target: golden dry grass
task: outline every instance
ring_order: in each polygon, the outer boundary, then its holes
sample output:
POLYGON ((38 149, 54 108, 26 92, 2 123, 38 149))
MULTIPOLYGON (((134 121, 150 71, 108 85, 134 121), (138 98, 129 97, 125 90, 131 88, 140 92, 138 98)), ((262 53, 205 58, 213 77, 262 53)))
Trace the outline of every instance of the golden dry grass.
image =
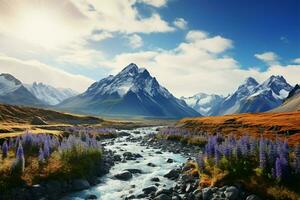
POLYGON ((262 132, 265 137, 273 139, 277 136, 282 137, 287 134, 288 142, 293 145, 294 144, 300 143, 300 111, 295 112, 281 113, 272 113, 240 114, 220 116, 205 117, 191 118, 187 118, 180 120, 176 125, 188 129, 195 131, 203 131, 211 133, 219 132, 223 134, 229 134, 240 135, 249 134, 253 136, 259 137, 262 132))

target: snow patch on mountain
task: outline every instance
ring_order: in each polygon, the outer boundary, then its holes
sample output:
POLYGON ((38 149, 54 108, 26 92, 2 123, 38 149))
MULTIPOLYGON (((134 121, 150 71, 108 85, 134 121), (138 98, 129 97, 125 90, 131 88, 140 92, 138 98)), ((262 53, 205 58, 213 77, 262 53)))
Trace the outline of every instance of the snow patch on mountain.
POLYGON ((26 84, 25 86, 36 98, 40 100, 44 103, 48 105, 54 105, 58 104, 64 100, 68 98, 72 97, 78 94, 78 93, 71 89, 67 88, 56 88, 42 83, 38 83, 34 82, 33 84, 26 84))
POLYGON ((222 96, 214 94, 210 95, 203 93, 199 93, 195 95, 190 97, 181 97, 181 99, 185 101, 189 106, 197 111, 201 114, 206 116, 209 115, 214 115, 214 114, 218 108, 219 104, 223 101, 224 98, 222 96))
POLYGON ((12 75, 8 74, 0 74, 0 95, 2 95, 2 96, 15 91, 22 86, 22 84, 19 80, 15 79, 12 75))

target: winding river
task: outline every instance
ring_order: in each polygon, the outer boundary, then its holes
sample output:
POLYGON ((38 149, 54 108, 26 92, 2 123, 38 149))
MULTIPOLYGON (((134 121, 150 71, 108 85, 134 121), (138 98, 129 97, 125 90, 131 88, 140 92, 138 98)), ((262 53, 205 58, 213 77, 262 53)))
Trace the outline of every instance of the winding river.
POLYGON ((157 183, 159 184, 158 188, 170 188, 175 182, 163 177, 163 175, 185 162, 187 158, 182 156, 182 155, 169 152, 162 152, 156 153, 161 150, 151 147, 142 145, 140 138, 152 133, 156 133, 157 127, 147 127, 131 130, 123 130, 131 135, 130 136, 120 137, 113 140, 105 140, 105 148, 114 151, 117 155, 123 155, 124 151, 139 154, 143 157, 138 158, 135 160, 129 160, 117 162, 115 164, 111 169, 109 173, 101 178, 101 183, 87 190, 69 194, 61 199, 66 200, 72 199, 77 200, 85 199, 90 194, 96 195, 98 199, 111 200, 126 199, 124 198, 134 194, 136 196, 142 193, 142 189, 156 184, 157 183), (130 180, 126 181, 118 180, 113 176, 127 169, 138 169, 143 172, 134 174, 130 180), (150 180, 155 177, 159 178, 159 182, 154 182, 150 180), (167 159, 174 159, 172 163, 167 162, 167 159), (146 165, 149 163, 155 164, 151 166, 146 165), (136 142, 137 138, 139 142, 136 142))

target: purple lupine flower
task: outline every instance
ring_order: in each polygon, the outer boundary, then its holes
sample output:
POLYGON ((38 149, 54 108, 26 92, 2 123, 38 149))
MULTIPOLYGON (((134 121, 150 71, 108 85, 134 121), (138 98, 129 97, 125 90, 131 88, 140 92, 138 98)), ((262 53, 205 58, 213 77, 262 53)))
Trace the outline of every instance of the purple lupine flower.
POLYGON ((19 169, 23 172, 25 168, 25 164, 24 151, 21 143, 20 141, 16 154, 16 161, 14 163, 14 168, 18 166, 19 166, 19 169))
POLYGON ((4 141, 2 147, 2 157, 5 158, 7 157, 8 153, 8 146, 7 141, 4 141))
POLYGON ((16 153, 17 160, 18 159, 24 158, 24 152, 23 147, 21 143, 20 142, 16 153))
POLYGON ((216 143, 214 155, 215 159, 215 164, 218 165, 221 158, 221 154, 219 150, 218 146, 216 143))
POLYGON ((266 166, 266 157, 264 149, 264 140, 265 139, 261 138, 259 144, 259 158, 260 168, 264 170, 266 166))
POLYGON ((39 151, 39 155, 38 156, 39 162, 44 162, 45 160, 45 156, 42 148, 40 148, 39 151))
POLYGON ((279 182, 282 178, 282 164, 281 159, 277 157, 276 160, 275 168, 276 170, 276 177, 278 181, 279 179, 279 182))
POLYGON ((46 140, 44 144, 44 149, 43 150, 44 154, 44 158, 46 158, 50 157, 50 149, 48 140, 46 140))
POLYGON ((295 152, 294 150, 295 154, 295 169, 296 173, 299 173, 300 175, 300 145, 298 144, 295 148, 295 152))

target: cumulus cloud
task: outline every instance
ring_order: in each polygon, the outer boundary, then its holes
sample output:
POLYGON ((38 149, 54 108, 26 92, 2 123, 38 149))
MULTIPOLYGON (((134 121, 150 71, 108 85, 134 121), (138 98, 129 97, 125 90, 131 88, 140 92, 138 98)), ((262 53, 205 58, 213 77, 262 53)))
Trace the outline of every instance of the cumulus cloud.
POLYGON ((113 60, 102 62, 100 66, 105 66, 112 69, 114 73, 118 72, 129 63, 133 62, 137 64, 141 67, 145 67, 149 70, 151 74, 155 76, 161 84, 170 90, 175 96, 188 96, 193 95, 199 92, 214 93, 225 95, 233 92, 249 76, 256 78, 260 83, 272 75, 284 75, 291 84, 295 84, 299 78, 297 80, 297 75, 300 74, 300 66, 292 65, 285 66, 277 65, 272 65, 263 73, 259 69, 253 68, 243 69, 236 60, 228 55, 228 50, 233 47, 232 41, 226 38, 219 36, 209 36, 206 32, 194 30, 187 33, 185 40, 173 49, 168 50, 164 49, 160 49, 155 51, 143 51, 132 53, 123 53, 115 56, 113 60))
POLYGON ((104 30, 112 32, 133 33, 144 33, 163 32, 167 32, 174 31, 174 28, 170 26, 168 22, 164 21, 158 13, 154 11, 147 17, 143 17, 139 11, 136 6, 137 3, 143 3, 157 7, 165 5, 167 1, 163 0, 115 0, 87 1, 69 0, 74 3, 79 10, 94 23, 94 28, 100 30, 104 30), (91 7, 93 8, 91 11, 91 7))
POLYGON ((161 7, 166 5, 167 4, 167 0, 140 0, 137 2, 141 2, 155 7, 161 7))
POLYGON ((258 59, 266 63, 267 64, 277 64, 278 62, 278 60, 279 58, 277 54, 273 52, 266 52, 259 54, 255 54, 254 56, 258 59))
POLYGON ((113 34, 109 32, 104 31, 102 32, 94 33, 89 37, 87 38, 93 41, 97 41, 98 42, 111 38, 113 38, 113 34))
POLYGON ((187 21, 182 18, 176 18, 173 23, 177 28, 182 29, 186 29, 187 27, 187 23, 188 25, 187 21))
POLYGON ((295 58, 293 61, 293 63, 300 64, 300 58, 295 58))
POLYGON ((142 46, 143 45, 143 41, 141 37, 139 35, 135 34, 131 35, 127 37, 129 42, 129 46, 135 49, 136 48, 138 48, 142 46))
POLYGON ((34 81, 41 82, 54 86, 54 87, 69 88, 73 89, 79 92, 83 92, 88 86, 94 82, 93 80, 81 75, 77 75, 68 73, 64 71, 45 64, 35 60, 22 60, 10 57, 4 55, 0 55, 0 69, 1 73, 9 73, 11 74, 24 83, 33 83, 34 81))

